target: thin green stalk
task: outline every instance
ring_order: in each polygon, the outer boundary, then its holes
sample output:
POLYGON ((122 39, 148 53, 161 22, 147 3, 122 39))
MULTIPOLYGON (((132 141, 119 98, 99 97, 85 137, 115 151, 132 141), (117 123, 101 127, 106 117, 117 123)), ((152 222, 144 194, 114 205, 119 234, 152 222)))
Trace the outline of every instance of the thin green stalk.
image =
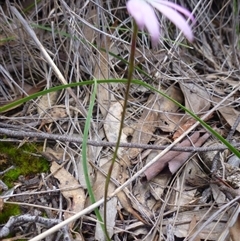
POLYGON ((124 126, 124 121, 127 107, 129 92, 134 69, 134 58, 135 56, 136 44, 138 29, 138 28, 134 21, 133 26, 133 32, 131 46, 130 56, 128 73, 128 77, 126 87, 126 91, 123 105, 123 109, 120 124, 118 136, 115 149, 111 163, 106 179, 105 185, 104 196, 104 218, 105 228, 106 228, 105 232, 108 233, 107 228, 107 199, 108 189, 114 165, 117 157, 117 153, 119 148, 119 146, 121 139, 122 130, 124 126))
POLYGON ((36 0, 38 1, 34 1, 28 5, 24 10, 23 8, 23 12, 26 13, 31 10, 35 7, 35 4, 39 4, 37 3, 41 2, 41 0, 36 0))
MULTIPOLYGON (((91 182, 89 176, 88 170, 87 151, 87 145, 88 135, 90 127, 93 109, 97 91, 97 82, 98 81, 94 80, 94 85, 93 94, 91 95, 88 113, 87 112, 87 117, 85 123, 83 136, 82 149, 82 162, 84 175, 86 183, 89 196, 92 204, 96 202, 92 188, 91 182)), ((106 237, 108 237, 108 233, 105 232, 106 228, 103 222, 103 220, 99 211, 97 207, 95 210, 94 210, 98 220, 99 221, 102 228, 105 233, 106 237)))

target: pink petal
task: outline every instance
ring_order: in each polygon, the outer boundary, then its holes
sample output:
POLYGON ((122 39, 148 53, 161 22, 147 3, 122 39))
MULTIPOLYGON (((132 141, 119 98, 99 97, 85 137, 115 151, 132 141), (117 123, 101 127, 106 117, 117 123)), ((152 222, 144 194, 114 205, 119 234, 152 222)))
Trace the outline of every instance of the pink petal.
POLYGON ((183 14, 188 18, 190 18, 192 22, 195 22, 195 19, 192 13, 185 8, 179 5, 168 1, 160 0, 156 1, 158 0, 150 0, 151 2, 155 1, 155 2, 163 4, 172 8, 183 14))
POLYGON ((160 33, 159 25, 158 20, 155 14, 153 7, 144 0, 129 0, 126 5, 129 13, 134 19, 139 28, 142 30, 144 26, 146 27, 151 37, 153 45, 156 45, 159 39, 160 33))
POLYGON ((134 0, 129 0, 126 4, 127 9, 129 13, 134 19, 139 28, 142 30, 145 24, 144 19, 144 12, 143 10, 145 5, 149 5, 144 1, 134 0))
POLYGON ((153 8, 148 4, 146 8, 144 10, 144 19, 145 25, 151 37, 152 43, 154 45, 156 45, 158 43, 160 34, 160 27, 159 22, 153 8))
MULTIPOLYGON (((159 2, 155 1, 149 1, 151 5, 157 9, 171 21, 180 29, 189 41, 193 41, 193 34, 191 29, 187 22, 182 16, 182 15, 170 7, 167 6, 159 2)), ((164 2, 166 1, 162 1, 160 2, 164 2)))

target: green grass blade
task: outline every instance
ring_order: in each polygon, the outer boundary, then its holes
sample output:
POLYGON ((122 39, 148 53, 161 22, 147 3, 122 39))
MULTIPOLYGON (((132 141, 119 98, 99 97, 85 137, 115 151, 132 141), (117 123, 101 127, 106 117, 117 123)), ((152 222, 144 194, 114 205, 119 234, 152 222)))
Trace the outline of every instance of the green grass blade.
MULTIPOLYGON (((175 100, 170 97, 166 94, 158 90, 150 85, 139 80, 132 80, 132 84, 140 85, 145 87, 163 96, 171 101, 177 105, 182 109, 185 111, 196 120, 206 129, 214 136, 225 145, 231 151, 238 157, 240 158, 240 152, 218 133, 214 130, 205 122, 192 112, 182 105, 175 100)), ((8 110, 20 104, 22 104, 28 101, 33 99, 51 92, 78 86, 90 85, 94 84, 95 80, 88 80, 88 81, 72 83, 67 85, 62 85, 58 86, 42 91, 36 93, 6 105, 0 107, 0 113, 8 110)), ((122 83, 126 84, 127 80, 125 79, 109 79, 105 80, 97 80, 98 85, 99 84, 106 83, 122 83)))
MULTIPOLYGON (((87 144, 89 132, 90 127, 91 123, 92 114, 96 96, 97 90, 97 82, 95 79, 93 86, 93 92, 90 98, 90 102, 86 120, 85 123, 83 136, 82 149, 82 158, 83 170, 86 183, 89 196, 92 204, 96 202, 95 197, 93 192, 91 183, 88 172, 88 168, 87 151, 87 144)), ((103 231, 108 240, 110 240, 109 236, 108 238, 108 233, 105 232, 106 229, 104 225, 103 220, 100 213, 98 208, 97 208, 94 210, 98 220, 99 221, 103 231)))

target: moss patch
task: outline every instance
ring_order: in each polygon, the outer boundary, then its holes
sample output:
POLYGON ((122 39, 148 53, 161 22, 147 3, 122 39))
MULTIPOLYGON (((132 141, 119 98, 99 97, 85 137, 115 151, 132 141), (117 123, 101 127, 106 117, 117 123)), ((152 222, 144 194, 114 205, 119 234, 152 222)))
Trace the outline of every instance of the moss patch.
POLYGON ((1 169, 4 170, 10 166, 13 165, 16 167, 3 175, 2 179, 9 188, 13 186, 15 181, 18 179, 19 175, 27 176, 31 176, 36 173, 47 172, 49 169, 49 162, 45 159, 36 155, 39 151, 41 147, 31 143, 24 144, 21 148, 17 148, 17 145, 5 142, 0 142, 0 161, 1 169))
POLYGON ((0 224, 4 224, 8 221, 11 216, 16 216, 21 214, 21 211, 19 206, 14 204, 4 204, 4 206, 2 212, 0 212, 0 224))

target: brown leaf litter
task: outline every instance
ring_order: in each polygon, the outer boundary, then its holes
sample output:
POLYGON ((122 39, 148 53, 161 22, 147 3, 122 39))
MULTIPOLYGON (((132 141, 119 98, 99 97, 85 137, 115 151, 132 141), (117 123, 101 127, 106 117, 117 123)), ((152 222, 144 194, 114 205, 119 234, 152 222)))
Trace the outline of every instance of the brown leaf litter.
MULTIPOLYGON (((115 240, 182 240, 197 241, 202 240, 237 241, 239 236, 239 203, 232 199, 239 196, 240 180, 239 159, 226 151, 218 152, 219 142, 199 127, 197 127, 178 144, 182 151, 171 150, 146 170, 143 176, 138 173, 159 154, 160 150, 142 149, 138 147, 120 147, 114 168, 109 190, 109 195, 132 177, 136 177, 129 185, 108 202, 107 224, 110 236, 115 240), (197 147, 201 151, 208 147, 213 147, 216 151, 206 153, 198 152, 186 152, 187 147, 197 147)), ((28 1, 10 1, 12 6, 4 2, 0 12, 0 22, 1 26, 0 41, 1 62, 0 71, 0 105, 6 104, 42 89, 68 83, 81 82, 91 79, 127 78, 131 33, 131 23, 125 9, 125 1, 106 2, 102 1, 52 1, 38 2, 34 6, 30 6, 28 1)), ((18 203, 23 215, 11 218, 0 226, 0 235, 4 236, 2 230, 11 230, 12 239, 20 238, 24 234, 27 239, 35 238, 51 227, 90 207, 82 167, 82 146, 75 140, 82 140, 92 86, 85 85, 44 96, 17 106, 1 114, 1 128, 8 132, 1 135, 2 141, 10 141, 16 143, 30 141, 42 143, 42 149, 36 155, 42 154, 52 163, 50 172, 19 178, 8 191, 3 190, 1 207, 10 202, 18 203), (55 136, 68 138, 55 140, 55 136), (38 138, 38 134, 50 134, 38 138), (30 131, 32 136, 28 138, 30 131)), ((200 117, 212 112, 205 121, 226 138, 233 127, 239 114, 239 37, 236 31, 239 13, 231 1, 187 1, 180 0, 179 3, 195 11, 196 23, 193 27, 196 41, 191 45, 180 37, 174 42, 178 33, 168 21, 162 20, 162 38, 159 42, 159 46, 153 49, 149 43, 148 36, 139 31, 136 52, 134 78, 145 82, 164 92, 200 117)), ((140 86, 132 85, 130 91, 126 117, 121 142, 125 144, 168 145, 190 130, 197 123, 190 116, 169 100, 140 86)), ((118 134, 125 88, 121 83, 115 84, 109 83, 99 85, 90 128, 88 142, 98 144, 87 148, 87 158, 91 183, 97 200, 102 198, 105 179, 115 146, 103 144, 115 142, 118 134)), ((92 240, 105 241, 104 235, 94 213, 89 211, 70 224, 48 236, 44 240, 92 240)), ((239 126, 230 141, 239 144, 239 126)))

